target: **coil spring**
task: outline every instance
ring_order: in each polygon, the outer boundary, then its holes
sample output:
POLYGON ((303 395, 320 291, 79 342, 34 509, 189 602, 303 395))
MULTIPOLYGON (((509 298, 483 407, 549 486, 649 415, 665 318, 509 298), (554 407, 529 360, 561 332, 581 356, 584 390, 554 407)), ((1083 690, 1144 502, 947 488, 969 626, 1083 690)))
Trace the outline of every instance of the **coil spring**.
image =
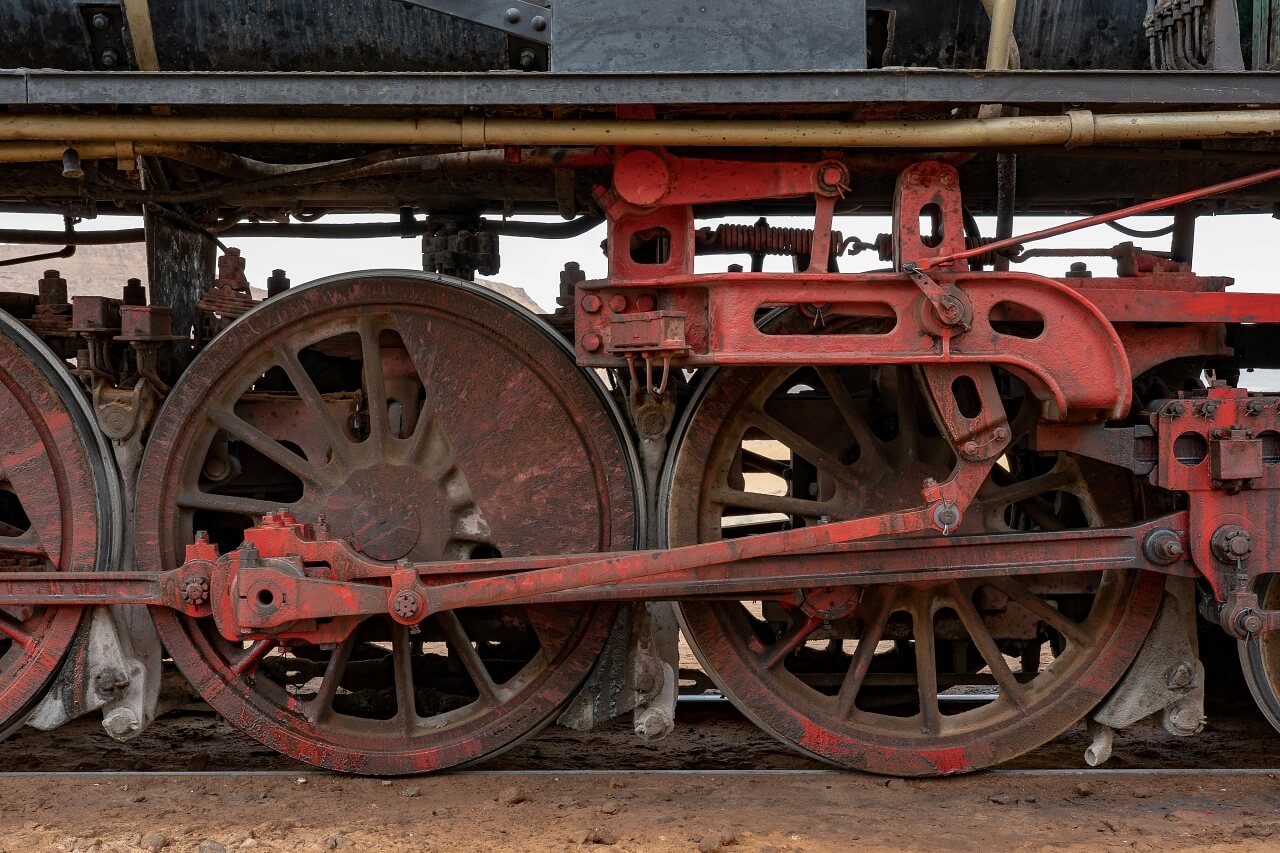
MULTIPOLYGON (((994 266, 1001 253, 994 251, 989 251, 970 258, 970 263, 975 265, 994 266)), ((966 236, 965 240, 967 249, 972 249, 990 245, 998 240, 994 237, 983 237, 977 238, 966 236)))
MULTIPOLYGON (((738 252, 761 255, 805 256, 810 253, 813 237, 812 229, 801 228, 785 228, 759 224, 751 225, 722 224, 712 233, 704 229, 706 243, 726 252, 738 252)), ((843 242, 843 236, 838 232, 831 232, 831 245, 838 248, 843 242)))

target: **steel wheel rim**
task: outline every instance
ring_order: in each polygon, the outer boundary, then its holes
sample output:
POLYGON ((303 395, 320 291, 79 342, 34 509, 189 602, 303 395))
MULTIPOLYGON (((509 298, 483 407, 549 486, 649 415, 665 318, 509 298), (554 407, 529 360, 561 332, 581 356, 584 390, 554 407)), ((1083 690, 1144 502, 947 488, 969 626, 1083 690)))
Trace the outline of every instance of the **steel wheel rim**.
MULTIPOLYGON (((446 476, 431 494, 410 506, 409 517, 431 516, 408 551, 405 526, 380 524, 376 505, 360 535, 373 529, 377 559, 466 557, 465 549, 481 546, 475 530, 488 528, 494 546, 507 555, 635 547, 642 519, 636 517, 637 467, 616 410, 594 377, 574 367, 566 346, 542 323, 502 297, 464 282, 426 274, 380 271, 326 279, 301 287, 246 314, 198 357, 159 415, 141 471, 139 565, 168 566, 191 526, 172 509, 171 469, 207 454, 209 400, 238 399, 236 386, 273 345, 257 340, 274 328, 289 328, 299 351, 316 341, 334 342, 331 332, 376 313, 391 323, 424 388, 440 389, 440 407, 424 403, 418 425, 452 422, 446 411, 458 404, 444 368, 450 339, 485 343, 464 348, 468 363, 525 365, 527 371, 498 389, 506 400, 523 400, 541 416, 537 428, 546 434, 506 442, 504 456, 493 456, 492 444, 521 429, 518 406, 494 403, 505 420, 486 431, 450 435, 462 477, 446 476), (544 462, 558 476, 511 488, 506 471, 522 469, 521 451, 533 451, 554 438, 585 456, 580 470, 560 472, 544 462), (534 523, 593 505, 598 509, 579 526, 534 523), (449 537, 433 536, 443 513, 451 518, 449 537), (489 453, 484 472, 466 462, 489 453), (525 515, 512 493, 532 502, 525 515)), ((375 628, 373 638, 331 652, 314 698, 335 692, 327 673, 342 655, 350 655, 345 665, 389 662, 396 685, 395 716, 386 720, 327 711, 281 694, 270 678, 245 677, 244 656, 258 653, 257 667, 274 650, 236 649, 188 620, 162 611, 155 618, 169 651, 209 702, 262 742, 316 765, 377 774, 419 772, 465 763, 509 748, 553 718, 586 676, 606 638, 616 608, 597 606, 584 608, 525 608, 521 617, 537 644, 515 676, 502 680, 490 707, 448 708, 423 720, 419 664, 429 655, 425 643, 398 630, 375 628), (372 734, 385 722, 393 729, 398 720, 404 731, 372 734), (371 651, 370 642, 384 642, 385 652, 371 651)), ((466 629, 473 611, 429 618, 423 632, 442 635, 450 658, 456 655, 481 700, 486 662, 466 629)), ((351 536, 361 506, 342 516, 305 484, 298 509, 305 515, 327 509, 336 535, 351 536)), ((370 457, 381 471, 392 470, 393 448, 370 457)), ((360 334, 361 353, 387 353, 383 331, 376 350, 365 349, 368 336, 360 334)), ((375 382, 361 367, 361 388, 375 382)), ((365 419, 373 422, 380 407, 369 406, 365 419)), ((369 437, 383 434, 379 424, 369 424, 369 437)), ((513 618, 505 611, 489 615, 499 622, 513 618)), ((391 435, 387 446, 415 437, 391 435)), ((576 461, 569 450, 555 464, 576 461)), ((375 489, 377 502, 394 490, 375 489)), ((333 442, 326 464, 337 460, 333 442)), ((497 382, 481 377, 481 388, 497 382)))
MULTIPOLYGON (((3 492, 14 497, 20 509, 5 501, 5 535, 0 535, 0 556, 22 559, 13 549, 31 548, 47 553, 47 560, 29 556, 31 564, 15 568, 35 571, 41 563, 57 571, 98 571, 114 563, 120 546, 122 508, 118 482, 109 452, 98 431, 83 394, 63 363, 33 334, 6 312, 0 312, 0 404, 6 428, 0 443, 3 492), (31 523, 25 534, 12 529, 14 520, 26 517, 31 523)), ((3 608, 0 619, 0 738, 21 726, 54 676, 81 623, 84 608, 3 608)))
MULTIPOLYGON (((1070 643, 1049 669, 1069 689, 1054 691, 1042 676, 1033 678, 1016 719, 1007 715, 1013 702, 1002 697, 984 707, 926 720, 925 699, 918 699, 916 715, 888 717, 859 707, 862 685, 854 678, 852 699, 845 681, 829 685, 826 693, 809 686, 775 660, 776 648, 796 639, 786 633, 773 645, 749 629, 745 607, 730 603, 682 602, 679 609, 682 627, 696 656, 722 689, 758 725, 800 750, 836 765, 897 775, 932 775, 968 771, 1005 761, 1047 741, 1081 718, 1123 674, 1155 617, 1163 585, 1158 577, 1109 574, 1098 588, 1091 619, 1098 638, 1092 646, 1070 643)), ((671 545, 707 537, 706 498, 722 488, 725 448, 746 446, 727 425, 734 416, 734 390, 717 396, 713 389, 734 386, 739 400, 771 395, 780 375, 793 376, 789 370, 727 370, 703 380, 681 424, 664 480, 665 514, 671 545), (704 453, 705 471, 697 473, 699 455, 704 453)), ((935 604, 948 599, 965 631, 977 613, 959 603, 973 587, 939 589, 935 604)), ((994 524, 999 496, 970 510, 966 523, 994 524)), ((869 621, 878 621, 875 605, 888 598, 883 587, 865 590, 869 621)), ((893 603, 920 614, 928 606, 918 591, 893 603)), ((876 512, 909 505, 917 498, 907 490, 896 503, 876 503, 876 512)), ((769 503, 750 496, 745 502, 758 511, 769 503)), ((851 669, 857 654, 856 646, 843 652, 851 669)), ((980 656, 993 680, 998 680, 986 655, 980 656)), ((811 510, 814 516, 833 510, 830 506, 811 510)), ((938 692, 922 688, 916 679, 919 696, 938 692)), ((912 650, 919 656, 922 644, 912 642, 912 650)), ((859 669, 868 684, 865 659, 859 669)), ((1009 684, 1010 698, 1018 687, 1009 684)))
MULTIPOLYGON (((1273 631, 1238 641, 1237 646, 1244 678, 1257 707, 1272 726, 1280 732, 1280 639, 1273 631)), ((1270 575, 1258 579, 1257 586, 1260 607, 1265 610, 1276 609, 1280 600, 1280 587, 1270 575)))

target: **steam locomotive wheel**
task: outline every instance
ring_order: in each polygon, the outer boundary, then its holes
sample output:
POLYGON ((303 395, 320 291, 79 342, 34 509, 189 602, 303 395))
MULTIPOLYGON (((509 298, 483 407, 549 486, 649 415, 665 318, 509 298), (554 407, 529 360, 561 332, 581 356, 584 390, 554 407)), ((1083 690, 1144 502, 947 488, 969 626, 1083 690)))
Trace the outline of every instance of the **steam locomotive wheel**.
MULTIPOLYGON (((565 343, 537 319, 502 297, 464 282, 417 273, 377 272, 319 281, 276 297, 238 320, 204 350, 174 389, 156 423, 141 469, 139 564, 159 569, 175 566, 199 529, 225 551, 241 541, 243 529, 265 513, 286 507, 304 521, 326 521, 330 532, 373 559, 424 561, 636 548, 636 464, 616 410, 593 375, 578 370, 565 343)), ((616 611, 615 606, 483 607, 433 616, 411 630, 384 617, 370 618, 337 647, 225 641, 208 621, 157 611, 159 633, 176 663, 213 707, 260 741, 303 761, 333 769, 374 774, 403 774, 441 769, 495 754, 542 728, 572 696, 602 649, 616 611)))
MULTIPOLYGON (((1110 572, 977 581, 812 589, 755 601, 691 600, 680 604, 681 623, 695 654, 723 692, 761 727, 804 752, 842 766, 891 775, 914 776, 966 772, 1003 762, 1046 742, 1082 718, 1123 675, 1151 625, 1163 592, 1160 577, 1110 572)), ((666 518, 669 542, 678 545, 879 513, 917 505, 923 478, 944 479, 954 463, 951 450, 933 422, 911 368, 723 369, 703 382, 682 426, 680 450, 668 471, 666 518)), ((971 533, 1092 526, 1126 518, 1128 485, 1108 482, 1124 475, 1064 456, 1053 460, 1011 449, 979 494, 958 532, 971 533)))
MULTIPOLYGON (((1259 709, 1274 728, 1280 731, 1280 637, 1274 632, 1266 632, 1237 643, 1240 661, 1245 681, 1259 709)), ((1266 575, 1257 580, 1257 591, 1261 608, 1268 610, 1280 608, 1280 586, 1273 575, 1266 575)))
MULTIPOLYGON (((0 311, 0 449, 0 571, 90 571, 108 568, 117 551, 122 504, 109 452, 98 437, 91 412, 66 366, 17 320, 0 311)), ((21 726, 54 675, 81 621, 83 608, 6 606, 0 609, 0 737, 21 726)))

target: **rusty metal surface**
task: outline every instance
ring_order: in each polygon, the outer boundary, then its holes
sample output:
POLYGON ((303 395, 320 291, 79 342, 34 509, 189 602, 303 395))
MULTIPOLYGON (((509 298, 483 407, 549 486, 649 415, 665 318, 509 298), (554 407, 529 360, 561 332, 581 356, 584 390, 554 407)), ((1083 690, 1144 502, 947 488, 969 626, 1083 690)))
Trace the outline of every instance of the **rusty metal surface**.
MULTIPOLYGON (((425 275, 371 273, 294 289, 248 313, 209 346, 170 397, 156 425, 143 465, 139 496, 139 561, 150 568, 174 567, 199 526, 222 545, 235 545, 244 523, 282 506, 313 522, 324 518, 334 534, 375 559, 465 559, 471 556, 588 552, 638 545, 634 466, 614 414, 590 377, 578 371, 549 332, 499 298, 458 282, 425 275), (238 474, 216 469, 220 436, 230 436, 238 474), (347 406, 340 421, 324 400, 347 406), (268 403, 272 396, 285 405, 276 415, 268 403), (255 381, 274 370, 275 383, 255 381)), ((156 621, 170 653, 212 704, 258 739, 312 764, 371 773, 410 773, 450 766, 504 749, 550 720, 588 671, 612 621, 614 607, 489 608, 469 616, 432 618, 418 640, 390 619, 368 621, 330 652, 304 646, 282 658, 273 641, 227 643, 204 621, 157 611, 156 621), (435 687, 429 678, 441 659, 442 642, 463 666, 454 688, 435 687), (309 674, 296 684, 283 676, 276 661, 294 660, 309 674), (483 662, 471 639, 489 637, 483 662)))
MULTIPOLYGON (((0 442, 0 491, 4 498, 0 519, 0 566, 4 571, 83 572, 112 567, 120 544, 120 499, 114 472, 77 387, 53 354, 8 314, 0 314, 0 420, 5 426, 0 442)), ((0 613, 0 732, 8 733, 22 721, 55 674, 82 618, 82 608, 30 605, 6 606, 0 613)))

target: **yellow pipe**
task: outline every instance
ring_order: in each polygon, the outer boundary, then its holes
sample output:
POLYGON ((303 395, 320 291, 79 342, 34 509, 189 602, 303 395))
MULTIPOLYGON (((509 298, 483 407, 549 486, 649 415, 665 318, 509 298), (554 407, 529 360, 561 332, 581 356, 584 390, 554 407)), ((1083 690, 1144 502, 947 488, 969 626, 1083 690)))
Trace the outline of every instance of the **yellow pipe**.
POLYGON ((986 66, 987 70, 1005 70, 1009 68, 1011 51, 1014 44, 1013 33, 1017 0, 983 0, 983 4, 991 20, 991 24, 986 66))
POLYGON ((40 115, 0 117, 0 161, 59 160, 64 147, 75 146, 83 158, 119 156, 116 143, 134 144, 134 153, 165 155, 162 146, 177 143, 266 143, 434 145, 480 148, 508 145, 793 147, 923 149, 934 150, 1054 145, 1079 146, 1095 144, 1217 139, 1242 136, 1268 136, 1280 133, 1280 110, 1097 115, 1083 109, 1066 115, 923 121, 734 120, 679 119, 646 121, 620 120, 377 118, 326 119, 251 117, 40 115))

